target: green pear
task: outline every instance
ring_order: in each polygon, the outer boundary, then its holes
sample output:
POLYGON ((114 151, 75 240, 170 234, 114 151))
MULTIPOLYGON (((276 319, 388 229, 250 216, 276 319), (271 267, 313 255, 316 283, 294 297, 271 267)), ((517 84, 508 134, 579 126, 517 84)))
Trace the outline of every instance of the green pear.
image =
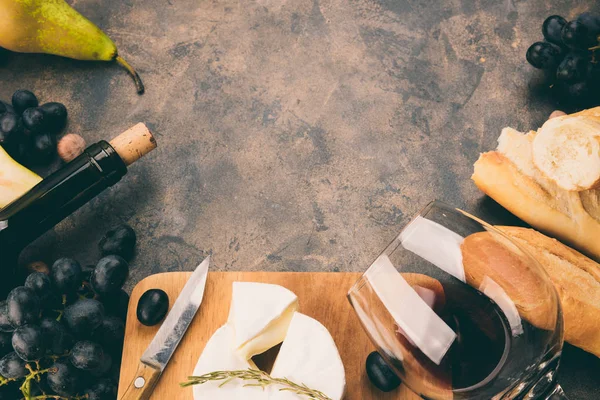
POLYGON ((134 79, 139 94, 143 93, 144 89, 143 83, 135 71, 118 53, 116 45, 102 30, 70 6, 63 0, 0 0, 0 46, 15 52, 30 53, 43 53, 56 55, 79 60, 104 61, 115 61, 127 69, 134 79))
POLYGON ((28 191, 42 180, 38 175, 24 167, 11 158, 0 145, 0 208, 4 207, 28 191))

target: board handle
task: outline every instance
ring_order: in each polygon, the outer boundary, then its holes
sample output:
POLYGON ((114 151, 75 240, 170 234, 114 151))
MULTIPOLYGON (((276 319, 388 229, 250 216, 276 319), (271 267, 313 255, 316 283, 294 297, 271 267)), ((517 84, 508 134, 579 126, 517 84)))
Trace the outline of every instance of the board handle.
POLYGON ((123 395, 119 400, 145 400, 149 399, 158 381, 161 374, 161 371, 150 366, 140 362, 136 374, 123 395))

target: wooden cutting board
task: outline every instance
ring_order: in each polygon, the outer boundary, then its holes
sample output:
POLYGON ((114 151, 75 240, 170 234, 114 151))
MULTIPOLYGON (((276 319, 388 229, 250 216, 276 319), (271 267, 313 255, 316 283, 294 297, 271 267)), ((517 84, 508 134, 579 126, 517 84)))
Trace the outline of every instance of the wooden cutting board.
MULTIPOLYGON (((374 348, 361 326, 346 297, 347 292, 361 274, 353 273, 239 272, 211 272, 208 276, 204 300, 196 316, 164 372, 151 399, 160 400, 170 399, 193 400, 192 389, 178 386, 193 372, 196 363, 207 341, 215 331, 226 322, 231 299, 232 283, 236 281, 251 281, 277 284, 288 288, 298 296, 301 312, 318 320, 329 329, 338 347, 346 370, 347 392, 345 400, 376 400, 405 399, 421 399, 404 386, 390 393, 380 392, 371 385, 365 372, 364 364, 367 356, 374 348)), ((174 272, 153 275, 143 280, 134 288, 130 299, 119 388, 119 399, 133 378, 141 356, 160 326, 145 327, 136 320, 136 306, 140 297, 147 289, 160 288, 169 295, 171 307, 192 272, 174 272)), ((274 350, 256 362, 268 367, 275 355, 274 350)))

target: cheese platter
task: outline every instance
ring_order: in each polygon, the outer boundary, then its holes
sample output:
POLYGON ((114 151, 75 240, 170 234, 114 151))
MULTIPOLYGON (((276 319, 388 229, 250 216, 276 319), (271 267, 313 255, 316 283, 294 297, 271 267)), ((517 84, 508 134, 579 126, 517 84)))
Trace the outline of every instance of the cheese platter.
MULTIPOLYGON (((361 275, 357 273, 310 273, 288 272, 209 272, 203 303, 165 370, 150 399, 166 399, 174 396, 183 400, 194 399, 193 388, 179 386, 192 375, 209 339, 227 322, 234 282, 255 282, 278 285, 294 293, 298 299, 298 311, 323 325, 330 333, 338 349, 345 370, 346 390, 344 400, 420 399, 404 385, 392 392, 384 393, 378 390, 369 382, 364 365, 367 356, 375 349, 359 322, 346 298, 347 292, 361 275)), ((151 276, 141 281, 132 292, 127 320, 119 389, 119 399, 123 396, 127 384, 134 378, 140 357, 157 332, 159 327, 148 327, 139 323, 135 314, 136 306, 140 297, 146 290, 157 288, 164 290, 171 299, 176 299, 192 272, 170 272, 151 276)), ((260 368, 269 372, 277 355, 277 347, 253 359, 260 368)))

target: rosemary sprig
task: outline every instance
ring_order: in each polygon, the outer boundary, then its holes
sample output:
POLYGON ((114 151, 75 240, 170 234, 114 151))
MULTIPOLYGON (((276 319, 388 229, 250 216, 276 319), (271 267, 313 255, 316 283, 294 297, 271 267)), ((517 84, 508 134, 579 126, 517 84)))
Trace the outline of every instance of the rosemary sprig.
POLYGON ((238 379, 246 381, 255 381, 244 386, 255 386, 264 388, 270 385, 281 385, 280 391, 289 391, 293 393, 305 396, 309 399, 320 400, 333 400, 321 392, 310 388, 303 384, 298 384, 284 378, 277 378, 271 377, 267 372, 251 369, 246 370, 222 371, 217 371, 198 376, 189 376, 187 382, 180 383, 180 386, 185 387, 202 384, 213 381, 223 381, 220 386, 221 387, 233 380, 238 379))

